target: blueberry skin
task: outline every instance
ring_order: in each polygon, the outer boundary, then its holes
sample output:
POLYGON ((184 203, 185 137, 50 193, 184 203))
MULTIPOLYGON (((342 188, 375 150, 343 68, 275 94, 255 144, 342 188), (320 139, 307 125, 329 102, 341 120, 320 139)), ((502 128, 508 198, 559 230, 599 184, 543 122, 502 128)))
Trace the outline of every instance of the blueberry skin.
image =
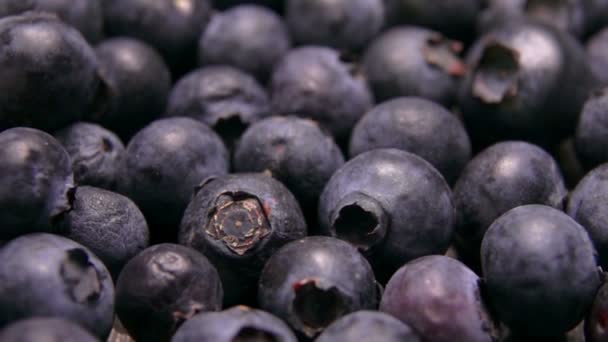
POLYGON ((103 14, 100 0, 5 0, 0 1, 0 17, 21 14, 28 11, 42 11, 56 14, 63 21, 77 29, 89 42, 94 43, 101 39, 103 32, 103 14))
POLYGON ((60 128, 78 119, 92 107, 99 84, 97 73, 97 61, 93 50, 77 30, 65 24, 51 14, 29 12, 18 16, 11 16, 0 19, 0 34, 3 38, 0 44, 0 93, 0 129, 17 126, 26 126, 49 130, 60 128))
POLYGON ((264 268, 259 282, 258 297, 260 308, 269 312, 284 320, 299 334, 311 339, 321 332, 335 320, 351 312, 368 309, 375 311, 379 295, 372 269, 366 259, 351 245, 345 242, 331 237, 311 236, 288 244, 272 255, 264 268))
POLYGON ((202 185, 186 209, 182 222, 178 239, 181 244, 194 248, 208 257, 219 270, 225 290, 225 305, 233 305, 245 302, 251 297, 255 297, 255 290, 261 270, 270 256, 287 243, 307 236, 307 227, 301 210, 296 200, 286 187, 271 177, 260 174, 235 174, 216 178, 202 185))
POLYGON ((68 194, 74 187, 70 157, 58 141, 48 134, 38 130, 30 128, 17 127, 0 132, 0 200, 0 221, 2 225, 0 232, 0 240, 7 240, 17 236, 32 232, 45 231, 50 232, 52 220, 70 208, 68 194))
POLYGON ((135 204, 125 196, 101 189, 87 186, 77 187, 73 195, 72 209, 63 215, 58 223, 63 235, 87 247, 101 259, 114 277, 115 279, 124 265, 132 258, 148 246, 149 242, 149 231, 144 217, 135 204))
POLYGON ((167 233, 176 231, 185 209, 194 193, 195 187, 209 176, 227 174, 229 166, 228 153, 220 138, 207 126, 193 119, 177 117, 157 120, 145 127, 132 138, 127 147, 124 186, 124 191, 141 209, 152 229, 163 229, 167 233))
POLYGON ((117 281, 116 288, 116 313, 126 329, 135 340, 142 341, 168 341, 181 323, 200 312, 220 310, 223 296, 222 285, 216 269, 203 255, 190 248, 172 244, 160 244, 148 248, 129 261, 123 269, 117 281))
POLYGON ((124 37, 118 37, 102 41, 95 49, 100 65, 100 75, 106 88, 103 108, 92 115, 91 119, 113 130, 126 139, 132 136, 139 129, 161 115, 165 110, 171 88, 171 75, 167 65, 158 52, 148 44, 136 39, 124 37))
POLYGON ((456 232, 457 242, 467 251, 474 255, 474 261, 478 259, 480 243, 489 226, 500 216, 511 209, 526 204, 541 204, 561 209, 567 193, 562 176, 554 159, 547 152, 536 146, 525 142, 509 141, 496 144, 482 151, 468 163, 453 189, 453 200, 459 216, 456 232))
POLYGON ((588 57, 588 61, 591 69, 595 77, 602 86, 608 86, 608 29, 603 29, 592 36, 588 39, 585 45, 588 57))
POLYGON ((285 0, 213 0, 213 4, 215 9, 223 10, 235 6, 245 4, 250 4, 261 5, 272 9, 281 15, 284 12, 285 0))
POLYGON ((214 15, 198 43, 198 57, 199 65, 220 64, 232 65, 254 76, 261 81, 266 81, 271 73, 274 67, 287 52, 290 48, 291 44, 288 30, 281 17, 271 10, 264 7, 253 5, 240 5, 214 15))
POLYGON ((332 323, 314 342, 347 342, 370 341, 397 342, 417 342, 421 341, 417 334, 408 326, 392 316, 381 312, 362 310, 346 315, 332 323))
POLYGON ((608 283, 605 282, 600 288, 596 295, 590 310, 585 321, 585 331, 586 341, 591 342, 598 342, 605 341, 608 337, 608 332, 606 329, 606 323, 605 318, 608 311, 608 283))
POLYGON ((103 0, 103 6, 106 31, 113 36, 130 36, 144 41, 158 49, 172 68, 181 70, 189 68, 191 56, 195 56, 197 41, 207 24, 211 15, 212 8, 209 0, 158 1, 140 0, 103 0))
POLYGON ((572 134, 580 111, 584 102, 595 84, 582 46, 569 35, 551 27, 530 21, 514 21, 502 25, 480 37, 471 49, 467 60, 470 70, 461 85, 459 100, 467 129, 473 141, 477 144, 483 146, 502 140, 525 140, 549 146, 572 134))
POLYGON ((441 34, 425 28, 410 26, 402 26, 393 28, 385 32, 373 41, 366 49, 363 59, 363 71, 373 91, 377 101, 384 101, 392 98, 404 96, 415 96, 424 98, 447 106, 452 104, 455 100, 460 80, 466 71, 464 63, 460 59, 459 55, 462 50, 462 44, 445 38, 441 34))
POLYGON ((342 61, 337 51, 330 48, 315 46, 308 46, 292 49, 275 68, 272 78, 270 88, 273 112, 280 115, 296 115, 313 119, 330 131, 338 140, 347 139, 353 127, 360 118, 373 104, 373 97, 364 79, 358 73, 354 65, 342 61))
POLYGON ((99 340, 77 324, 67 320, 58 318, 42 318, 38 317, 36 318, 24 319, 11 324, 0 331, 0 340, 6 342, 38 342, 42 341, 49 342, 98 342, 99 340))
POLYGON ((270 101, 264 88, 251 76, 233 67, 225 66, 210 66, 195 70, 186 75, 177 82, 171 91, 166 112, 168 116, 182 116, 191 117, 200 121, 211 127, 230 144, 234 143, 248 126, 270 114, 270 101))
POLYGON ((267 172, 287 186, 296 197, 304 209, 315 209, 320 195, 325 185, 333 173, 344 164, 344 156, 331 136, 322 131, 316 123, 310 120, 293 117, 271 117, 252 125, 243 135, 235 151, 234 160, 234 167, 237 172, 267 172))
POLYGON ((451 241, 455 218, 450 189, 438 171, 421 158, 405 151, 393 149, 377 149, 360 155, 350 160, 333 175, 327 184, 321 196, 319 206, 319 222, 322 233, 348 241, 367 254, 374 265, 377 276, 383 280, 394 273, 403 263, 418 257, 431 254, 443 254, 448 248, 451 241))
POLYGON ((385 8, 382 0, 296 0, 286 0, 286 20, 293 38, 301 45, 325 45, 341 50, 358 50, 362 48, 379 33, 384 25, 385 8))
POLYGON ((581 113, 576 130, 574 138, 574 143, 577 157, 588 170, 608 161, 608 154, 603 147, 608 141, 607 134, 608 136, 608 89, 605 88, 596 92, 586 101, 581 113))
POLYGON ((416 154, 429 162, 440 171, 448 183, 453 184, 471 156, 471 144, 464 127, 457 117, 442 106, 421 98, 405 97, 387 101, 372 108, 357 124, 352 132, 349 151, 351 157, 378 148, 396 148, 416 154))
POLYGON ((566 213, 586 229, 599 255, 598 262, 603 268, 608 269, 608 224, 608 210, 606 209, 608 204, 608 165, 604 164, 589 172, 579 183, 569 196, 566 213))
POLYGON ((243 306, 239 306, 219 312, 202 313, 185 322, 178 330, 171 340, 173 342, 219 342, 252 341, 296 342, 297 338, 286 324, 276 317, 264 311, 243 306))
POLYGON ((380 310, 392 315, 408 325, 419 334, 422 340, 429 341, 494 341, 493 331, 494 326, 485 303, 482 300, 479 286, 480 278, 472 271, 459 261, 445 256, 434 255, 419 258, 404 265, 392 276, 385 289, 380 305, 380 310))
POLYGON ((569 330, 578 324, 589 308, 600 283, 599 274, 596 264, 593 245, 583 227, 561 211, 543 205, 525 205, 509 211, 494 222, 484 237, 481 249, 481 262, 488 298, 499 319, 520 335, 537 336, 556 336, 569 330))
POLYGON ((26 318, 45 316, 68 319, 79 324, 101 339, 107 337, 111 331, 114 317, 114 288, 111 276, 101 261, 85 247, 66 238, 45 233, 36 233, 27 235, 14 239, 0 249, 0 260, 4 260, 0 266, 0 326, 4 326, 14 321, 26 318))
POLYGON ((125 154, 125 148, 120 138, 110 131, 96 124, 84 122, 79 122, 71 125, 60 131, 55 133, 55 137, 63 146, 69 155, 72 163, 72 167, 76 183, 80 185, 90 185, 112 190, 116 189, 123 171, 125 154))

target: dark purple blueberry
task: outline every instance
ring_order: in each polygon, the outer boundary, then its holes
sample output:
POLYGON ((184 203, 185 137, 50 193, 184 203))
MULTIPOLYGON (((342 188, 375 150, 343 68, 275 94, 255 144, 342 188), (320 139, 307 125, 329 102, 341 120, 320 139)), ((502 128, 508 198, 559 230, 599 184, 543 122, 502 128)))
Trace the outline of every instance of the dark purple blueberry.
POLYGON ((179 234, 179 243, 193 248, 206 255, 218 268, 224 287, 226 305, 233 305, 246 302, 255 297, 255 290, 261 270, 271 255, 288 242, 305 237, 307 233, 307 227, 300 208, 295 198, 281 183, 271 177, 260 174, 236 174, 217 178, 209 181, 202 185, 186 209, 179 234))
POLYGON ((70 208, 68 197, 74 186, 73 181, 72 168, 69 156, 59 142, 46 133, 35 129, 19 127, 6 130, 0 133, 0 220, 2 228, 0 230, 0 240, 5 240, 28 233, 40 231, 50 232, 52 220, 70 208))
POLYGON ((485 145, 498 141, 510 139, 526 140, 546 145, 550 145, 573 133, 576 121, 584 102, 595 84, 582 46, 568 34, 542 24, 525 21, 515 21, 498 27, 480 37, 471 49, 468 58, 470 70, 462 84, 460 95, 460 104, 468 131, 475 143, 485 145))
POLYGON ((234 167, 237 172, 268 172, 288 187, 299 201, 305 211, 316 210, 318 199, 326 183, 336 170, 344 164, 344 157, 332 137, 327 134, 313 121, 294 117, 271 117, 252 125, 242 137, 236 149, 234 157, 234 167))
POLYGON ((349 153, 351 157, 377 148, 395 148, 410 152, 419 156, 426 160, 441 172, 448 183, 453 184, 471 156, 471 144, 464 126, 457 117, 442 106, 421 98, 411 97, 407 98, 397 98, 380 104, 370 110, 356 125, 351 136, 349 153))
POLYGON ((574 138, 575 147, 577 156, 586 168, 590 169, 608 161, 608 152, 605 147, 608 142, 608 87, 597 92, 587 100, 580 115, 574 138))
POLYGON ((373 104, 373 97, 365 81, 361 76, 355 66, 348 62, 342 60, 338 52, 330 48, 313 46, 292 49, 275 68, 270 87, 274 114, 283 115, 296 115, 313 119, 318 122, 327 129, 339 140, 347 139, 353 127, 360 118, 373 104))
POLYGON ((73 195, 72 206, 71 210, 62 215, 57 223, 63 235, 87 247, 102 260, 115 279, 124 265, 132 258, 149 245, 149 231, 144 217, 135 204, 128 198, 116 193, 88 186, 77 187, 73 195))
POLYGON ((450 189, 438 171, 421 158, 410 153, 394 149, 376 149, 362 154, 350 160, 332 176, 321 195, 319 207, 319 222, 322 233, 348 241, 369 256, 377 275, 381 280, 385 280, 405 262, 424 255, 444 253, 450 245, 455 218, 450 189))
POLYGON ((407 325, 390 315, 379 312, 362 310, 347 315, 337 320, 324 330, 314 342, 348 342, 371 341, 394 342, 417 342, 421 341, 417 334, 407 325))
POLYGON ((396 317, 416 331, 424 341, 482 341, 489 342, 494 341, 494 325, 485 304, 482 300, 479 286, 480 278, 463 264, 458 261, 448 257, 435 255, 416 259, 404 265, 392 276, 385 289, 380 305, 380 310, 396 317))
POLYGON ((184 211, 194 193, 195 187, 209 177, 226 174, 229 167, 228 153, 219 136, 204 124, 189 118, 176 117, 158 120, 145 127, 132 138, 127 147, 124 186, 124 191, 139 207, 145 215, 152 232, 164 237, 175 236, 184 211))
POLYGON ((79 31, 89 42, 93 43, 101 39, 102 35, 103 18, 103 14, 100 0, 0 0, 0 17, 21 14, 28 11, 36 11, 49 12, 55 14, 62 20, 79 31))
POLYGON ((274 67, 287 52, 291 45, 289 33, 281 17, 272 11, 264 7, 253 5, 240 5, 214 15, 199 41, 198 50, 199 65, 220 64, 231 65, 247 72, 262 81, 267 80, 274 67))
POLYGON ((218 273, 212 264, 201 254, 192 249, 183 246, 171 244, 160 244, 148 248, 129 261, 120 274, 116 286, 116 313, 129 334, 137 341, 168 341, 180 324, 201 312, 221 310, 223 292, 218 273))
POLYGON ((454 102, 461 77, 465 74, 466 68, 459 56, 463 48, 462 43, 445 39, 441 34, 425 28, 410 26, 392 28, 383 33, 368 46, 363 59, 363 69, 366 76, 377 100, 382 101, 397 97, 408 96, 418 96, 448 106, 454 102))
POLYGON ((97 60, 93 50, 77 30, 65 24, 51 14, 29 12, 22 15, 11 16, 0 19, 0 84, 0 129, 15 126, 29 126, 49 130, 60 128, 79 119, 82 115, 91 110, 98 91, 99 81, 97 74, 97 60))
POLYGON ((577 325, 590 307, 600 282, 593 245, 584 228, 562 212, 550 207, 539 205, 526 205, 511 210, 496 220, 489 229, 484 237, 481 249, 482 270, 489 303, 495 311, 498 318, 519 335, 534 337, 546 337, 557 336, 566 332, 577 325))
POLYGON ((171 340, 173 342, 297 342, 296 337, 290 329, 283 321, 272 315, 266 312, 244 306, 239 306, 219 312, 214 312, 202 313, 185 322, 176 333, 171 340))
POLYGON ((105 92, 102 106, 90 115, 90 119, 100 123, 127 139, 143 126, 154 120, 165 111, 171 86, 171 77, 168 67, 157 51, 143 42, 135 39, 124 37, 119 37, 106 40, 95 47, 100 66, 100 76, 104 82, 105 92))
POLYGON ((274 10, 278 13, 283 13, 284 6, 285 4, 285 0, 213 0, 214 8, 221 9, 226 9, 235 6, 245 4, 252 4, 265 6, 274 10))
POLYGON ((343 241, 328 237, 312 236, 287 244, 272 256, 265 266, 260 279, 258 297, 260 307, 274 314, 288 323, 296 332, 310 338, 321 332, 338 318, 355 311, 368 309, 372 310, 376 309, 379 295, 372 268, 363 256, 351 245, 343 241))
POLYGON ((576 187, 569 195, 567 210, 568 214, 586 229, 599 255, 598 261, 601 266, 608 270, 608 164, 603 164, 590 172, 582 179, 576 187))
POLYGON ((77 324, 67 320, 59 318, 44 318, 38 317, 18 321, 7 326, 0 331, 0 340, 4 342, 99 342, 99 340, 77 324))
POLYGON ((68 319, 82 326, 101 339, 106 338, 111 331, 114 317, 114 288, 111 276, 101 261, 85 247, 66 238, 45 233, 24 235, 11 241, 0 249, 0 323, 0 327, 21 319, 44 316, 68 319))
POLYGON ((586 49, 588 56, 588 62, 595 77, 602 86, 608 85, 608 28, 605 28, 589 38, 586 43, 586 49))
POLYGON ((381 31, 384 24, 385 8, 382 0, 286 0, 286 20, 294 40, 301 45, 325 45, 341 50, 358 50, 362 48, 381 31))
POLYGON ((251 76, 235 68, 227 66, 209 66, 191 72, 179 80, 175 85, 170 95, 167 111, 167 116, 184 116, 196 119, 212 127, 230 145, 236 141, 248 126, 270 114, 270 102, 264 88, 251 76))
POLYGON ((78 122, 60 131, 55 134, 56 139, 61 143, 69 155, 72 163, 72 167, 76 183, 80 185, 89 185, 112 190, 116 189, 123 171, 125 154, 125 147, 119 137, 112 132, 96 124, 82 122, 78 122))
POLYGON ((597 293, 589 312, 585 320, 585 334, 587 342, 602 342, 608 340, 608 283, 604 282, 597 293))

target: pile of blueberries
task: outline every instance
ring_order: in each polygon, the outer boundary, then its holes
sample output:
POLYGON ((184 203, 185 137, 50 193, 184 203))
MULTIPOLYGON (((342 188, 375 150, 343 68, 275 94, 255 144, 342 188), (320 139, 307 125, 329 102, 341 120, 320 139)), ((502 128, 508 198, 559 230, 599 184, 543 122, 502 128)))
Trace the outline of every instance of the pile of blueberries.
POLYGON ((170 341, 175 342, 413 342, 518 342, 608 342, 608 238, 608 0, 0 0, 0 342, 170 341))

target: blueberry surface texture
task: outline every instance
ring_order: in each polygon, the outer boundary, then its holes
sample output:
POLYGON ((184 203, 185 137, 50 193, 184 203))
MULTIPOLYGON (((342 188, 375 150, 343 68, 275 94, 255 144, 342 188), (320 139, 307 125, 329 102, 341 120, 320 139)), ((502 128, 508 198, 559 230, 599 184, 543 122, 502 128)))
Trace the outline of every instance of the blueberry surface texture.
POLYGON ((424 341, 494 341, 494 324, 491 319, 486 305, 481 298, 481 292, 478 285, 480 281, 479 277, 462 263, 449 257, 436 255, 422 257, 405 264, 392 276, 387 285, 380 304, 380 310, 396 317, 416 331, 424 341))
POLYGON ((348 241, 370 257, 378 277, 383 281, 392 275, 403 263, 418 257, 431 254, 442 254, 447 250, 451 241, 455 220, 450 188, 437 170, 421 158, 405 151, 393 149, 376 149, 362 154, 350 160, 332 176, 321 195, 319 207, 319 222, 322 233, 348 241))
POLYGON ((346 342, 369 341, 400 342, 417 342, 421 341, 417 334, 407 325, 390 315, 376 311, 362 310, 347 315, 337 320, 324 330, 314 342, 346 342))
POLYGON ((11 16, 0 19, 0 34, 3 38, 0 42, 0 94, 0 129, 17 126, 29 126, 49 130, 60 128, 80 118, 83 114, 92 109, 99 85, 99 79, 97 75, 97 60, 93 50, 77 30, 65 24, 52 14, 29 12, 21 15, 11 16))
POLYGON ((589 97, 584 106, 580 115, 574 138, 574 142, 577 156, 584 166, 589 169, 599 165, 608 161, 608 153, 604 147, 608 140, 608 89, 597 90, 593 95, 589 97))
POLYGON ((66 238, 45 233, 37 233, 23 236, 13 240, 0 249, 0 290, 0 326, 4 326, 15 321, 27 318, 44 316, 68 319, 80 325, 102 340, 111 332, 114 316, 114 288, 111 276, 101 261, 85 247, 66 238))
POLYGON ((595 259, 595 249, 585 229, 564 213, 551 207, 539 205, 527 205, 513 209, 496 220, 485 235, 481 249, 482 268, 487 297, 498 318, 519 335, 533 337, 547 337, 558 336, 568 331, 579 323, 590 307, 600 283, 600 278, 595 259))
POLYGON ((204 254, 218 267, 224 287, 226 305, 232 305, 255 300, 255 291, 260 273, 267 260, 281 247, 289 242, 303 238, 307 235, 307 227, 301 210, 294 196, 278 181, 271 177, 261 174, 234 174, 210 180, 199 188, 197 193, 186 209, 179 233, 180 243, 194 248, 204 254))
POLYGON ((129 261, 120 274, 116 286, 116 313, 131 336, 138 341, 167 341, 181 324, 198 313, 208 311, 217 311, 221 309, 223 292, 221 283, 216 269, 204 256, 192 249, 183 246, 171 244, 160 244, 148 248, 129 261))
POLYGON ((57 140, 45 132, 29 128, 19 127, 1 131, 0 136, 0 219, 2 227, 0 231, 0 240, 5 240, 28 233, 40 231, 50 232, 52 220, 70 208, 69 195, 74 187, 72 168, 69 155, 57 140))
POLYGON ((79 122, 71 125, 60 131, 55 134, 56 139, 61 143, 69 155, 71 159, 75 182, 80 185, 89 185, 112 190, 116 189, 122 176, 125 154, 125 146, 116 134, 96 124, 84 122, 79 122))
POLYGON ((70 210, 62 215, 57 221, 60 230, 63 235, 85 246, 101 259, 114 277, 116 278, 124 265, 132 258, 148 246, 149 242, 149 232, 144 216, 133 202, 125 196, 102 189, 87 186, 77 187, 74 192, 70 210))
POLYGON ((227 310, 219 312, 202 313, 185 322, 176 333, 171 341, 174 342, 235 342, 244 341, 267 342, 296 342, 297 338, 287 325, 280 319, 266 312, 244 306, 238 306, 227 310))
POLYGON ((588 61, 591 69, 597 81, 604 86, 608 85, 608 29, 604 29, 591 36, 585 45, 588 56, 588 61))
POLYGON ((588 315, 585 320, 585 331, 586 341, 591 342, 599 342, 604 341, 608 338, 608 334, 606 318, 608 314, 608 283, 604 283, 600 288, 596 295, 588 315))
POLYGON ((471 144, 464 126, 457 117, 442 106, 421 98, 408 97, 404 98, 398 98, 384 102, 371 109, 357 124, 352 133, 349 148, 349 153, 352 157, 371 150, 381 148, 395 148, 410 152, 419 156, 431 163, 444 177, 448 183, 453 184, 471 156, 471 144))
POLYGON ((302 337, 312 338, 321 332, 335 320, 351 312, 367 309, 372 310, 376 309, 379 295, 372 268, 365 258, 351 245, 345 242, 331 237, 311 236, 288 244, 275 253, 266 264, 261 275, 258 290, 258 300, 260 308, 269 311, 285 321, 302 337))
POLYGON ((98 342, 99 340, 86 330, 78 325, 68 320, 57 318, 43 318, 39 317, 35 318, 26 319, 15 322, 7 326, 0 331, 0 340, 4 342, 38 342, 42 341, 49 342, 98 342))

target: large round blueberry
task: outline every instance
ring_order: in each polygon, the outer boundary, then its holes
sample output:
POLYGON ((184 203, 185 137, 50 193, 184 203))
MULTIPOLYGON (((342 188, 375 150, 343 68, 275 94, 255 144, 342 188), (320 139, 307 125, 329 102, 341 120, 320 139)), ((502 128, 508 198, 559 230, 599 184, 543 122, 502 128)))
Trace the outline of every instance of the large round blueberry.
POLYGON ((604 147, 608 142, 608 87, 597 92, 587 100, 580 115, 574 139, 576 154, 580 161, 588 168, 592 168, 603 163, 608 162, 608 153, 604 147))
POLYGON ((376 308, 379 294, 371 267, 363 256, 351 245, 340 240, 328 237, 315 236, 306 238, 287 244, 272 256, 265 266, 260 279, 258 297, 260 307, 276 315, 285 321, 297 332, 311 338, 321 332, 335 320, 349 313, 360 310, 376 308))
POLYGON ((505 323, 518 335, 537 337, 546 337, 557 336, 576 326, 587 312, 600 283, 599 274, 596 264, 593 245, 585 230, 566 214, 550 207, 539 205, 527 205, 513 209, 496 220, 485 235, 481 249, 482 270, 489 301, 496 312, 498 319, 505 323))
POLYGON ((100 338, 106 338, 111 331, 114 318, 114 288, 111 276, 101 261, 87 249, 81 245, 66 238, 44 233, 37 233, 23 236, 13 240, 0 249, 0 322, 0 326, 25 318, 44 316, 63 318, 76 322, 100 338))
POLYGON ((58 141, 48 134, 38 130, 29 128, 13 128, 0 132, 0 220, 2 228, 0 230, 0 240, 6 240, 22 234, 39 231, 51 231, 52 220, 70 208, 69 201, 69 192, 74 188, 71 162, 67 153, 58 141))
POLYGON ((70 321, 59 318, 44 318, 38 317, 18 321, 9 325, 0 331, 0 340, 4 342, 98 342, 99 340, 82 327, 70 321))
POLYGON ((346 342, 369 341, 398 342, 417 342, 421 341, 417 334, 407 325, 390 315, 383 313, 374 311, 362 310, 347 315, 337 320, 324 330, 314 342, 346 342))

